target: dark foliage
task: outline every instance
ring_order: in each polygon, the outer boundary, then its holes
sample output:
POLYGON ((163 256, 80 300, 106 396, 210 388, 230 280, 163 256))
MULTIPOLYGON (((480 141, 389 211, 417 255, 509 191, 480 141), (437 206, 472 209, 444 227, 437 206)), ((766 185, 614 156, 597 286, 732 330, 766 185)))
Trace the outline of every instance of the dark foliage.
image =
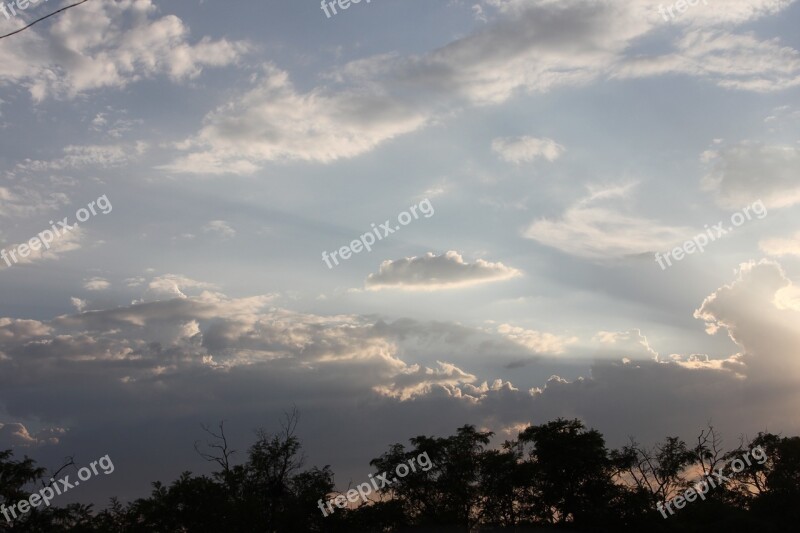
MULTIPOLYGON (((301 445, 295 434, 298 418, 296 412, 288 414, 280 432, 271 435, 260 430, 243 463, 234 465, 222 423, 216 431, 204 428, 212 440, 195 448, 202 457, 220 467, 212 476, 196 476, 186 472, 168 486, 155 482, 150 496, 124 505, 113 498, 107 509, 95 514, 90 506, 39 507, 9 523, 0 517, 0 532, 92 532, 147 533, 256 532, 481 532, 506 531, 617 532, 786 531, 800 520, 800 437, 787 438, 765 432, 725 453, 713 428, 701 432, 694 447, 674 436, 648 450, 633 442, 619 450, 607 450, 603 436, 576 420, 561 419, 524 429, 515 441, 507 441, 498 448, 489 445, 494 434, 466 425, 447 438, 420 436, 410 439, 410 448, 398 443, 370 463, 376 473, 389 472, 424 454, 430 461, 428 469, 417 468, 371 496, 368 503, 359 502, 323 516, 318 502, 337 496, 330 467, 305 468, 301 445), (763 460, 751 461, 735 474, 728 469, 728 480, 665 519, 655 506, 676 497, 694 484, 698 476, 722 468, 757 446, 763 451, 763 460)), ((51 477, 29 459, 14 460, 10 451, 0 452, 0 502, 8 506, 28 496, 51 477)))

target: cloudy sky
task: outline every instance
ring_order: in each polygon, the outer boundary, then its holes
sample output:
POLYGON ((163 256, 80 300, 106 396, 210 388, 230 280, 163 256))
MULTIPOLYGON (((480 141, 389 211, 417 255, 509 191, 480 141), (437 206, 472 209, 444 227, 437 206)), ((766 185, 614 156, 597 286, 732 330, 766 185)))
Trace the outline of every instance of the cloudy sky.
MULTIPOLYGON (((793 0, 703 0, 681 12, 656 0, 372 0, 326 16, 317 0, 91 0, 0 42, 0 246, 8 258, 0 261, 0 444, 55 468, 67 454, 84 463, 109 453, 117 471, 74 492, 77 500, 104 502, 111 494, 127 499, 146 494, 151 480, 172 481, 182 470, 208 471, 192 447, 206 425, 224 419, 234 447, 244 452, 258 426, 275 431, 281 413, 296 404, 310 464, 331 464, 342 487, 367 475, 369 461, 392 444, 420 434, 448 435, 465 422, 513 438, 518 427, 563 416, 580 418, 606 435, 610 446, 621 446, 631 434, 646 443, 673 434, 690 439, 710 419, 731 443, 760 430, 800 434, 800 217, 800 3, 793 0), (656 260, 692 238, 708 243, 670 256, 671 267, 656 260), (48 248, 29 243, 40 233, 48 248)), ((7 18, 0 13, 0 34, 9 33, 61 6, 42 2, 7 18)))

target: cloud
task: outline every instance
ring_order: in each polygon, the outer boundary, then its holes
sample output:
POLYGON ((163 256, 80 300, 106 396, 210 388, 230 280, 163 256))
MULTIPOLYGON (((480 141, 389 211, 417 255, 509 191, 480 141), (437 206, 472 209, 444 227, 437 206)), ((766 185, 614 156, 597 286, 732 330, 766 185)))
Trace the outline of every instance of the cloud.
MULTIPOLYGON (((0 83, 17 83, 26 86, 35 102, 51 97, 74 98, 85 92, 105 88, 122 88, 138 80, 164 75, 176 82, 197 77, 205 67, 219 67, 233 64, 249 49, 248 45, 242 41, 215 40, 205 37, 191 45, 188 40, 189 30, 179 18, 173 15, 157 16, 158 8, 149 0, 121 0, 113 2, 90 2, 62 14, 49 25, 36 27, 0 43, 0 53, 5 59, 0 65, 0 83)), ((6 29, 22 22, 2 19, 0 28, 6 29)))
POLYGON ((27 160, 17 165, 17 170, 29 172, 74 169, 89 167, 96 167, 106 169, 124 166, 147 151, 148 145, 144 142, 137 143, 106 145, 90 145, 82 146, 70 145, 63 148, 64 156, 51 161, 27 160))
POLYGON ((8 341, 13 339, 22 342, 38 337, 48 335, 52 330, 50 327, 39 321, 31 320, 4 318, 0 318, 0 341, 8 341))
POLYGON ((213 234, 224 239, 230 239, 236 236, 236 230, 231 227, 229 223, 223 220, 212 220, 201 229, 206 233, 213 234))
POLYGON ((212 289, 216 288, 213 284, 197 281, 182 275, 166 274, 155 278, 149 282, 145 296, 146 298, 153 299, 184 298, 188 297, 183 291, 187 289, 212 289))
POLYGON ((40 245, 38 250, 31 249, 27 241, 23 243, 13 244, 9 244, 2 247, 7 253, 9 258, 10 266, 4 261, 0 261, 0 271, 13 266, 29 264, 42 261, 59 259, 64 254, 81 249, 86 232, 82 227, 74 227, 69 231, 61 230, 60 234, 54 237, 48 248, 40 245), (22 244, 28 245, 29 251, 28 255, 24 257, 19 254, 18 247, 22 244), (13 250, 14 256, 10 256, 13 250))
POLYGON ((494 376, 481 377, 472 367, 479 366, 483 372, 502 369, 498 354, 529 355, 533 346, 559 346, 551 337, 507 325, 496 332, 475 330, 454 324, 400 320, 390 323, 355 315, 315 315, 274 307, 272 295, 232 298, 198 288, 200 294, 60 316, 48 321, 0 318, 0 402, 13 419, 69 420, 70 438, 105 446, 113 456, 129 457, 142 447, 162 451, 154 465, 148 462, 133 477, 145 487, 149 477, 178 475, 183 465, 168 466, 178 452, 162 443, 185 437, 186 428, 197 426, 197 417, 210 420, 232 417, 247 429, 263 420, 264 411, 279 413, 291 399, 312 418, 305 427, 309 452, 327 464, 351 461, 325 444, 326 427, 345 428, 343 446, 360 461, 374 453, 374 442, 364 439, 363 428, 401 440, 410 426, 418 434, 441 431, 441 420, 452 420, 452 429, 467 422, 498 430, 531 421, 537 423, 560 416, 580 418, 606 434, 612 446, 624 443, 632 428, 643 443, 670 434, 690 435, 712 417, 719 430, 731 436, 763 429, 791 432, 800 429, 796 414, 800 386, 799 300, 788 299, 779 306, 775 296, 794 286, 774 262, 744 264, 736 280, 712 293, 699 308, 696 317, 709 325, 709 332, 727 332, 739 353, 713 359, 701 354, 659 356, 638 330, 599 333, 593 341, 598 354, 618 353, 618 359, 594 362, 587 377, 570 380, 542 372, 517 373, 514 381, 537 380, 539 385, 525 387, 494 376), (146 423, 155 437, 145 442, 118 438, 118 432, 135 435, 146 423), (109 427, 115 428, 113 440, 107 436, 109 427), (633 354, 636 360, 618 361, 633 354), (121 426, 119 412, 127 413, 121 426))
POLYGON ((452 390, 461 385, 474 382, 477 378, 473 375, 467 373, 453 365, 448 363, 437 361, 438 367, 434 369, 417 365, 412 365, 403 369, 391 379, 391 383, 375 387, 375 391, 383 395, 397 399, 401 401, 406 401, 420 395, 429 394, 434 387, 443 387, 452 390))
POLYGON ((100 291, 107 290, 111 285, 106 279, 99 277, 93 277, 84 281, 84 289, 91 291, 100 291))
POLYGON ((508 324, 502 324, 497 327, 497 332, 516 343, 526 347, 536 354, 549 354, 556 355, 564 353, 566 346, 574 343, 579 340, 575 337, 562 337, 549 333, 532 330, 528 330, 508 324))
MULTIPOLYGON (((250 161, 243 159, 246 155, 236 152, 235 147, 217 150, 213 143, 205 143, 209 151, 205 152, 196 152, 177 157, 172 163, 155 167, 159 170, 182 174, 196 174, 219 175, 231 174, 238 175, 249 175, 259 170, 260 166, 250 161)), ((186 147, 193 146, 198 149, 202 141, 185 143, 186 147)), ((260 159, 256 154, 255 159, 260 159)), ((213 133, 209 136, 214 137, 213 133)))
POLYGON ((519 90, 537 91, 587 82, 602 72, 602 65, 625 47, 626 39, 639 35, 645 28, 629 31, 619 9, 607 6, 591 7, 573 1, 563 9, 537 2, 521 14, 503 14, 500 21, 481 31, 421 56, 402 57, 386 54, 353 61, 339 67, 329 75, 334 85, 322 85, 305 92, 295 90, 287 73, 269 64, 257 86, 206 116, 201 131, 182 145, 192 152, 161 168, 169 171, 213 174, 250 173, 267 161, 296 160, 324 163, 359 156, 400 135, 410 133, 453 113, 461 105, 501 104, 519 90))
POLYGON ((17 184, 8 187, 0 186, 0 217, 15 218, 22 218, 50 211, 69 204, 69 198, 64 193, 41 192, 29 185, 17 184))
POLYGON ((0 423, 0 449, 27 448, 45 445, 54 445, 59 443, 59 436, 65 433, 65 430, 58 428, 50 428, 44 429, 33 435, 30 434, 28 429, 21 423, 0 423))
MULTIPOLYGON (((691 435, 712 418, 716 427, 728 435, 751 434, 761 430, 795 432, 800 428, 795 406, 800 397, 800 361, 797 348, 800 344, 800 300, 794 300, 795 306, 780 305, 779 295, 796 288, 777 264, 769 261, 742 264, 736 279, 708 296, 695 313, 695 317, 705 322, 710 334, 726 333, 740 351, 725 358, 712 359, 702 354, 659 356, 633 361, 600 361, 593 365, 590 377, 570 381, 554 376, 541 388, 531 389, 532 401, 530 411, 541 421, 557 416, 578 417, 595 427, 601 428, 611 440, 621 443, 629 427, 636 427, 638 440, 660 438, 666 434, 691 435)), ((639 331, 627 333, 601 332, 595 339, 602 344, 640 344, 646 341, 639 331)), ((516 408, 513 422, 528 421, 532 415, 516 408)), ((481 403, 495 406, 514 404, 507 401, 501 403, 489 396, 481 403)), ((645 351, 653 353, 652 347, 647 342, 645 351)))
POLYGON ((516 137, 497 138, 492 141, 492 150, 500 156, 505 161, 518 164, 524 162, 531 162, 539 158, 543 158, 550 162, 554 161, 560 157, 564 152, 565 148, 551 139, 545 138, 542 139, 526 136, 516 137))
MULTIPOLYGON (((187 152, 160 168, 171 172, 216 175, 254 173, 269 161, 333 162, 366 154, 385 142, 436 123, 472 107, 503 104, 515 95, 583 85, 607 77, 637 77, 679 72, 713 80, 724 87, 758 91, 781 89, 794 85, 800 71, 795 51, 772 42, 759 42, 751 36, 720 34, 719 26, 728 27, 780 12, 792 3, 788 0, 738 0, 724 10, 698 10, 684 21, 692 20, 693 27, 675 44, 676 54, 643 58, 634 46, 639 39, 666 26, 650 0, 614 1, 493 0, 484 5, 493 9, 492 21, 475 32, 422 55, 381 54, 351 61, 328 72, 323 83, 304 91, 296 89, 287 72, 269 63, 251 88, 206 115, 198 133, 178 145, 187 152), (683 59, 690 53, 700 54, 695 58, 683 59)), ((544 155, 554 156, 561 148, 545 145, 544 155)))
POLYGON ((484 14, 482 6, 479 4, 475 4, 471 7, 475 20, 477 20, 485 23, 489 21, 484 14))
MULTIPOLYGON (((98 113, 91 122, 91 129, 113 138, 120 138, 126 133, 132 130, 134 126, 142 125, 144 121, 141 119, 129 119, 117 118, 110 122, 108 117, 109 113, 98 113)), ((114 111, 112 108, 110 111, 114 111)))
POLYGON ((75 297, 71 297, 70 302, 75 308, 78 312, 83 312, 86 307, 88 302, 86 300, 75 297))
POLYGON ((624 207, 606 207, 598 204, 629 197, 634 184, 622 186, 592 189, 589 195, 568 208, 559 220, 540 219, 534 222, 524 231, 523 236, 571 255, 592 259, 602 259, 637 255, 669 248, 675 243, 685 239, 691 232, 690 228, 666 226, 655 221, 624 213, 624 207))
POLYGON ((519 270, 505 266, 501 263, 491 263, 479 258, 474 264, 466 263, 457 251, 450 251, 438 256, 430 252, 423 256, 384 261, 380 266, 379 273, 368 275, 365 284, 369 290, 378 290, 390 288, 406 290, 420 290, 431 291, 466 287, 510 279, 522 275, 519 270))
POLYGON ((800 330, 796 327, 800 320, 800 306, 791 306, 791 300, 783 299, 784 305, 776 305, 782 295, 791 294, 796 288, 778 264, 770 260, 746 262, 740 266, 737 279, 732 283, 719 289, 707 297, 695 313, 695 317, 706 322, 707 331, 712 334, 723 329, 735 343, 745 349, 740 358, 747 367, 748 378, 777 384, 787 381, 797 381, 800 376, 800 360, 796 351, 800 343, 800 330))
POLYGON ((613 353, 617 359, 624 358, 629 358, 630 360, 655 359, 659 356, 657 353, 650 345, 646 337, 642 334, 639 329, 621 332, 607 331, 599 331, 592 340, 604 348, 609 354, 613 353))
POLYGON ((713 82, 722 88, 763 93, 781 91, 800 85, 800 52, 783 45, 776 39, 762 41, 752 34, 734 34, 724 31, 691 30, 675 42, 676 53, 660 56, 631 58, 620 64, 616 71, 617 77, 649 77, 670 74, 688 75, 713 82))
POLYGON ((355 88, 334 92, 318 89, 303 93, 296 90, 290 81, 288 73, 268 64, 255 88, 206 116, 202 130, 182 146, 197 150, 162 168, 175 172, 189 172, 249 174, 258 169, 260 163, 275 160, 298 160, 328 163, 343 158, 351 158, 369 151, 381 143, 401 134, 416 130, 428 120, 428 116, 390 98, 381 87, 355 88))
MULTIPOLYGON (((158 390, 163 379, 182 381, 192 375, 215 381, 223 376, 218 371, 255 366, 269 372, 315 375, 322 369, 339 377, 355 374, 366 392, 376 387, 408 397, 437 383, 469 380, 469 376, 451 364, 441 363, 436 371, 429 372, 405 363, 397 357, 396 332, 352 316, 325 317, 301 314, 281 309, 267 309, 272 299, 269 295, 235 299, 204 291, 197 296, 187 296, 59 317, 48 323, 0 319, 0 350, 8 359, 0 358, 3 403, 30 412, 35 403, 65 414, 79 412, 68 398, 78 399, 68 392, 74 385, 59 379, 61 365, 90 373, 80 380, 97 379, 98 388, 113 390, 117 401, 123 401, 133 383, 141 392, 158 390), (30 399, 34 391, 26 389, 25 380, 6 393, 16 371, 10 373, 12 361, 22 363, 52 387, 38 400, 23 408, 22 398, 30 399), (52 405, 48 399, 64 393, 64 408, 52 405)), ((172 274, 158 279, 150 286, 165 285, 166 277, 178 286, 202 284, 172 274)), ((180 394, 189 393, 195 386, 186 389, 176 383, 180 394)))
POLYGON ((703 157, 709 162, 711 169, 702 182, 704 189, 712 192, 720 206, 732 209, 739 209, 760 199, 769 208, 780 208, 789 207, 800 203, 800 183, 797 178, 800 167, 800 148, 792 146, 770 145, 751 142, 743 142, 738 144, 706 152, 703 157))
POLYGON ((759 244, 760 249, 766 254, 779 257, 789 255, 800 256, 800 231, 792 236, 787 238, 773 238, 762 240, 759 244))
MULTIPOLYGON (((693 7, 690 13, 683 14, 675 29, 680 33, 674 56, 648 58, 633 46, 638 39, 672 25, 664 20, 650 0, 632 0, 627 2, 571 0, 556 2, 549 0, 493 0, 485 3, 500 12, 496 22, 487 28, 451 43, 423 57, 410 60, 405 70, 411 78, 427 88, 436 87, 464 97, 476 104, 501 103, 516 93, 548 91, 558 87, 582 85, 606 76, 615 77, 633 65, 640 66, 666 62, 677 63, 683 55, 697 54, 683 62, 681 72, 701 77, 711 77, 722 86, 749 90, 782 89, 793 85, 800 74, 796 51, 773 42, 759 42, 751 36, 730 34, 731 27, 784 11, 795 0, 732 0, 723 11, 716 6, 693 7), (700 70, 690 69, 689 65, 699 65, 700 70)), ((641 66, 636 74, 649 76, 661 74, 665 71, 641 66)))
MULTIPOLYGON (((30 443, 42 423, 71 427, 56 451, 100 449, 132 467, 119 481, 127 494, 202 463, 184 452, 198 436, 198 423, 227 419, 247 435, 232 441, 242 450, 253 427, 264 424, 295 401, 303 412, 303 439, 314 462, 336 465, 337 479, 353 479, 338 464, 367 463, 384 445, 417 434, 442 434, 468 422, 497 430, 561 416, 578 416, 618 441, 633 431, 642 439, 690 431, 713 416, 730 438, 754 428, 790 431, 797 426, 797 290, 774 265, 754 268, 703 304, 697 333, 706 322, 723 337, 713 346, 724 346, 729 331, 737 344, 720 355, 658 353, 660 346, 687 342, 671 339, 650 322, 666 315, 613 316, 613 306, 599 311, 614 329, 576 342, 569 325, 552 329, 532 323, 568 323, 570 317, 528 317, 520 328, 501 307, 491 306, 503 319, 486 330, 450 323, 296 311, 279 307, 275 295, 227 296, 201 278, 172 274, 133 278, 143 267, 126 263, 130 271, 110 279, 115 287, 98 302, 68 298, 82 290, 84 272, 72 272, 73 289, 56 290, 54 302, 9 308, 39 320, 0 317, 0 401, 4 422, 28 425, 4 430, 20 443, 30 443), (526 358, 525 370, 506 369, 507 362, 526 358), (138 291, 136 304, 116 290, 138 291), (330 447, 331 427, 342 441, 330 447)), ((249 173, 274 160, 326 163, 362 156, 402 136, 479 106, 498 105, 523 94, 588 83, 616 75, 614 65, 658 46, 647 37, 656 27, 673 32, 648 16, 644 6, 656 16, 653 2, 526 1, 485 3, 486 27, 430 53, 409 57, 388 56, 333 66, 322 81, 269 66, 248 85, 224 93, 221 106, 199 118, 181 155, 191 171, 249 173)), ((631 199, 627 187, 597 189, 547 215, 550 223, 532 238, 582 257, 623 256, 661 245, 682 228, 664 228, 631 199)), ((450 254, 404 259, 371 276, 399 289, 453 287, 519 275, 512 267, 450 254)), ((745 46, 758 40, 715 38, 698 57, 711 59, 697 75, 707 82, 765 83, 779 73, 771 57, 790 59, 776 86, 793 77, 791 54, 781 55, 776 42, 763 48, 764 65, 753 63, 745 46), (724 72, 746 58, 742 72, 724 72)), ((112 168, 130 164, 134 143, 72 147, 49 162, 30 162, 30 170, 70 170, 98 166, 112 168)), ((49 201, 51 208, 66 204, 43 188, 37 195, 5 182, 0 197, 3 221, 49 201)), ((91 91, 100 82, 82 78, 88 67, 79 57, 76 71, 40 83, 48 97, 66 98, 74 91, 91 91)), ((107 88, 169 74, 161 64, 131 73, 109 71, 107 88)), ((521 142, 511 157, 543 163, 547 151, 521 142)), ((40 45, 30 36, 4 55, 10 63, 40 45)), ((450 199, 462 204, 461 180, 449 175, 444 182, 450 199)), ((221 235, 246 228, 238 217, 213 228, 221 235)), ((90 47, 91 63, 101 62, 111 42, 90 47)), ((104 107, 87 109, 79 105, 84 130, 104 107)), ((679 317, 669 317, 673 330, 684 336, 691 326, 679 317)), ((93 124, 102 131, 116 123, 110 113, 93 124)), ((727 9, 715 8, 722 20, 744 3, 732 1, 727 9)), ((413 182, 403 195, 426 189, 413 182)), ((330 310, 336 296, 318 305, 330 310)), ((589 305, 584 311, 597 316, 599 307, 589 305)), ((436 174, 419 179, 436 184, 436 174)), ((157 192, 152 182, 140 192, 157 192)), ((149 210, 137 219, 153 220, 149 210)), ((154 254, 138 253, 136 262, 154 254)))

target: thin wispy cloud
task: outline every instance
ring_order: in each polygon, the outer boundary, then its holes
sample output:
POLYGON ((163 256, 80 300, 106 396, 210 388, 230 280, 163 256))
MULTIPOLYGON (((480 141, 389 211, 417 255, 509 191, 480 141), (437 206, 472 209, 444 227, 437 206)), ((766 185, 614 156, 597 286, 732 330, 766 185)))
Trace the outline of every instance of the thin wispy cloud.
POLYGON ((525 237, 568 254, 591 259, 603 259, 630 256, 667 249, 692 233, 689 228, 671 226, 627 212, 626 202, 618 202, 630 198, 633 194, 633 185, 591 189, 590 194, 567 208, 560 219, 537 219, 522 233, 525 237))

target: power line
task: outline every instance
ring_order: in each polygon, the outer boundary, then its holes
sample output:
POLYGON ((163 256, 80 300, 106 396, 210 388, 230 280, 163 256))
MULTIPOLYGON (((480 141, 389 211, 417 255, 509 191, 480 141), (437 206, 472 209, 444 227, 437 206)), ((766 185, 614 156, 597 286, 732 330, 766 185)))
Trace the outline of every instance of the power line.
POLYGON ((26 26, 10 33, 0 36, 0 39, 6 38, 16 34, 30 27, 39 22, 73 7, 77 6, 89 0, 82 0, 73 4, 60 9, 52 13, 38 19, 32 22, 26 26))

